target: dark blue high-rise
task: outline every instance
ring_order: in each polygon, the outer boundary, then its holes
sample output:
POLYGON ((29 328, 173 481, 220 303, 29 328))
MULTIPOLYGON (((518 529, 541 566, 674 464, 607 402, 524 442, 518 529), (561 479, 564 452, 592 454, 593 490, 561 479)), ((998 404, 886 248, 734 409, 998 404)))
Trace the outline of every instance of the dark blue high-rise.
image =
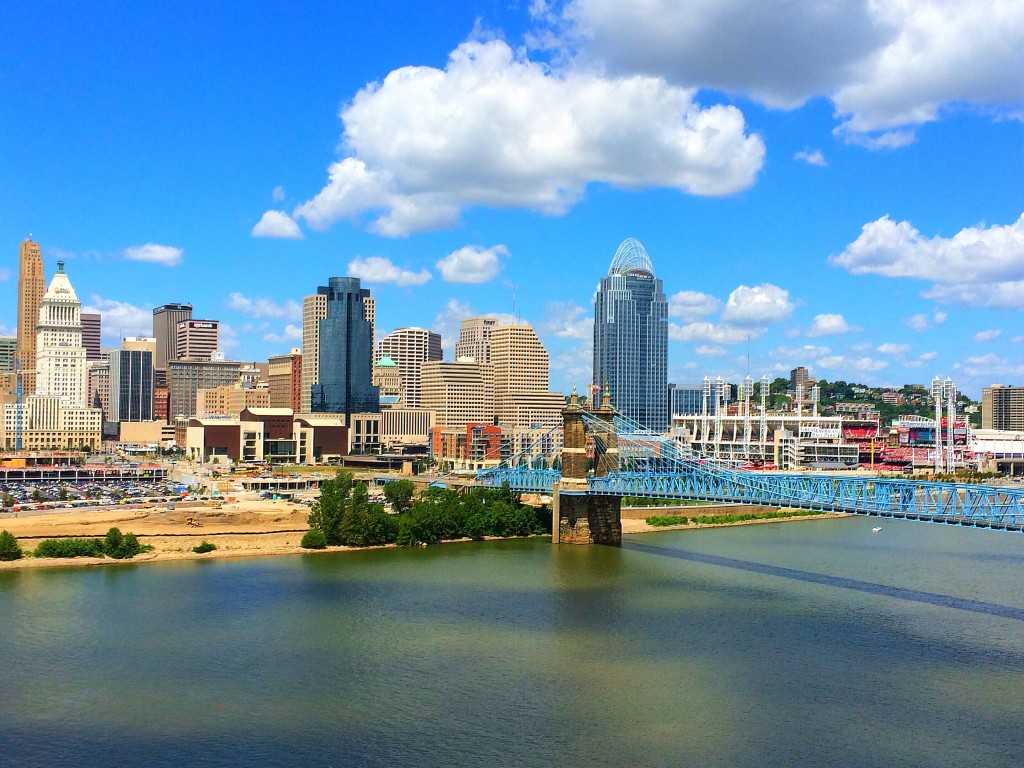
POLYGON ((348 415, 355 413, 374 413, 379 411, 379 389, 371 384, 373 342, 371 325, 366 316, 365 301, 370 295, 369 290, 361 288, 359 279, 350 277, 331 277, 328 286, 318 286, 318 294, 327 296, 327 316, 319 321, 319 379, 311 388, 311 408, 313 412, 336 413, 348 415))
POLYGON ((650 259, 642 244, 630 237, 619 246, 606 277, 602 278, 595 299, 593 364, 594 384, 603 389, 607 386, 611 404, 622 414, 657 432, 667 432, 669 425, 667 374, 668 340, 667 302, 660 279, 655 277, 650 259))

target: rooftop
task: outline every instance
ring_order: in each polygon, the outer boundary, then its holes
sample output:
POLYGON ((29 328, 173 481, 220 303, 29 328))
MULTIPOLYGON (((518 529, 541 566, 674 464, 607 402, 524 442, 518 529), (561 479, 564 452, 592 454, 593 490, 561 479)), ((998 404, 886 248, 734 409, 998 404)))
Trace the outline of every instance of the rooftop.
POLYGON ((643 245, 634 238, 628 238, 621 243, 616 252, 609 269, 609 275, 620 275, 625 276, 640 275, 648 277, 654 277, 654 271, 650 258, 643 245))

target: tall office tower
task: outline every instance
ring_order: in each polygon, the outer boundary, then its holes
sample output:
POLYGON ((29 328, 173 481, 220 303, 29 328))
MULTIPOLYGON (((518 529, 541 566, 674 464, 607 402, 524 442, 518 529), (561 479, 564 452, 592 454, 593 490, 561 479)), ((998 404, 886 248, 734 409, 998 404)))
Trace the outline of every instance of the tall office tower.
POLYGON ((22 375, 23 393, 30 394, 36 391, 36 359, 37 329, 41 301, 46 288, 41 251, 38 244, 29 238, 21 243, 19 253, 18 307, 17 332, 17 358, 22 375))
POLYGON ((109 364, 110 390, 108 411, 110 421, 125 422, 153 421, 154 383, 153 364, 156 342, 155 338, 147 337, 129 337, 123 339, 122 349, 110 351, 109 364))
POLYGON ((354 413, 379 413, 379 391, 371 382, 372 354, 372 329, 366 313, 365 299, 369 298, 369 290, 360 287, 360 279, 348 277, 331 277, 328 286, 320 286, 317 293, 326 297, 326 317, 319 320, 317 381, 311 387, 311 412, 342 413, 348 416, 354 413))
POLYGON ((982 389, 981 410, 981 428, 986 429, 1013 431, 1024 431, 1024 387, 994 384, 982 389))
POLYGON ((175 348, 175 357, 170 359, 180 359, 211 360, 219 348, 219 321, 210 320, 189 319, 177 322, 175 348))
POLYGON ((38 395, 61 398, 62 404, 81 407, 87 407, 88 372, 86 364, 86 352, 82 344, 82 332, 79 301, 64 270, 62 260, 40 303, 36 344, 36 391, 38 395))
POLYGON ((0 374, 14 372, 15 367, 14 364, 17 347, 17 336, 0 336, 0 374))
POLYGON ((791 370, 789 384, 790 389, 795 391, 798 386, 802 388, 804 395, 809 397, 809 389, 808 385, 813 383, 813 379, 810 376, 806 367, 799 366, 791 370))
POLYGON ((463 430, 472 423, 489 425, 493 423, 494 405, 493 388, 485 372, 485 365, 464 356, 454 362, 434 361, 424 362, 422 370, 422 408, 434 412, 437 426, 463 430))
POLYGON ((608 388, 612 405, 622 414, 657 432, 665 432, 669 427, 667 372, 668 329, 666 300, 661 280, 656 278, 647 252, 639 241, 629 237, 618 247, 607 276, 601 279, 595 299, 593 368, 595 385, 608 388))
POLYGON ((495 318, 484 317, 464 318, 461 324, 459 336, 455 346, 455 358, 472 358, 481 363, 489 363, 490 348, 489 344, 491 331, 498 322, 495 318))
POLYGON ((303 327, 301 391, 301 412, 306 413, 311 413, 311 394, 312 388, 319 380, 320 326, 320 321, 327 317, 327 295, 318 293, 313 295, 305 297, 303 303, 303 327))
POLYGON ((277 408, 289 408, 294 412, 300 412, 302 407, 301 402, 302 388, 301 384, 302 362, 301 349, 293 348, 288 354, 271 356, 268 360, 269 406, 277 408))
POLYGON ((528 426, 552 423, 560 419, 561 410, 566 406, 563 394, 549 391, 549 354, 530 325, 524 324, 497 324, 490 329, 489 358, 493 381, 496 422, 505 425, 528 426))
POLYGON ((421 400, 421 372, 423 362, 443 359, 440 334, 421 328, 413 327, 395 329, 378 343, 375 354, 375 363, 387 356, 397 365, 403 389, 402 402, 406 408, 419 408, 421 400))
POLYGON ((179 322, 191 319, 193 309, 191 304, 172 303, 153 308, 153 336, 156 340, 156 352, 154 358, 154 368, 163 371, 167 369, 168 360, 177 358, 176 350, 177 326, 179 322))
POLYGON ((90 362, 101 360, 101 324, 102 322, 100 313, 88 313, 82 312, 81 316, 83 345, 86 350, 86 359, 90 362))

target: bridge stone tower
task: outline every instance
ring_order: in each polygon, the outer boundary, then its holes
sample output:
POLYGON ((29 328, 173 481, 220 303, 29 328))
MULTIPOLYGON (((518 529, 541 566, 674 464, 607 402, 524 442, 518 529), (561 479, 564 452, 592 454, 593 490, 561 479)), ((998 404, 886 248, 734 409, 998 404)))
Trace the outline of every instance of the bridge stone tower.
MULTIPOLYGON (((587 481, 586 429, 583 417, 583 410, 574 387, 569 403, 563 411, 562 478, 553 488, 553 543, 621 545, 621 499, 617 497, 595 496, 589 493, 587 481)), ((605 452, 598 457, 596 473, 603 476, 617 467, 617 448, 612 439, 606 447, 605 452)), ((599 418, 610 422, 614 414, 606 395, 604 403, 594 413, 599 418)))

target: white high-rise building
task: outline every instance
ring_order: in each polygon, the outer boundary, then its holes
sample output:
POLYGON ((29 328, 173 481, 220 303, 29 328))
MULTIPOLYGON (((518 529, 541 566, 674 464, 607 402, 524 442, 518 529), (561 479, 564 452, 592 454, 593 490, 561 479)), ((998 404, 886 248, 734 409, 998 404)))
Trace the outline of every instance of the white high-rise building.
POLYGON ((490 363, 490 342, 491 332, 498 322, 497 318, 489 317, 473 317, 462 319, 459 336, 456 343, 454 353, 456 359, 469 357, 482 364, 490 363))
POLYGON ((421 404, 422 366, 425 362, 443 360, 440 334, 419 327, 406 327, 394 330, 377 344, 374 360, 375 365, 388 356, 397 366, 403 392, 402 403, 409 408, 419 408, 421 404))
POLYGON ((39 318, 36 337, 36 393, 42 396, 59 398, 63 405, 87 407, 88 375, 86 352, 82 338, 81 305, 64 269, 64 262, 58 262, 58 267, 40 303, 39 318))

